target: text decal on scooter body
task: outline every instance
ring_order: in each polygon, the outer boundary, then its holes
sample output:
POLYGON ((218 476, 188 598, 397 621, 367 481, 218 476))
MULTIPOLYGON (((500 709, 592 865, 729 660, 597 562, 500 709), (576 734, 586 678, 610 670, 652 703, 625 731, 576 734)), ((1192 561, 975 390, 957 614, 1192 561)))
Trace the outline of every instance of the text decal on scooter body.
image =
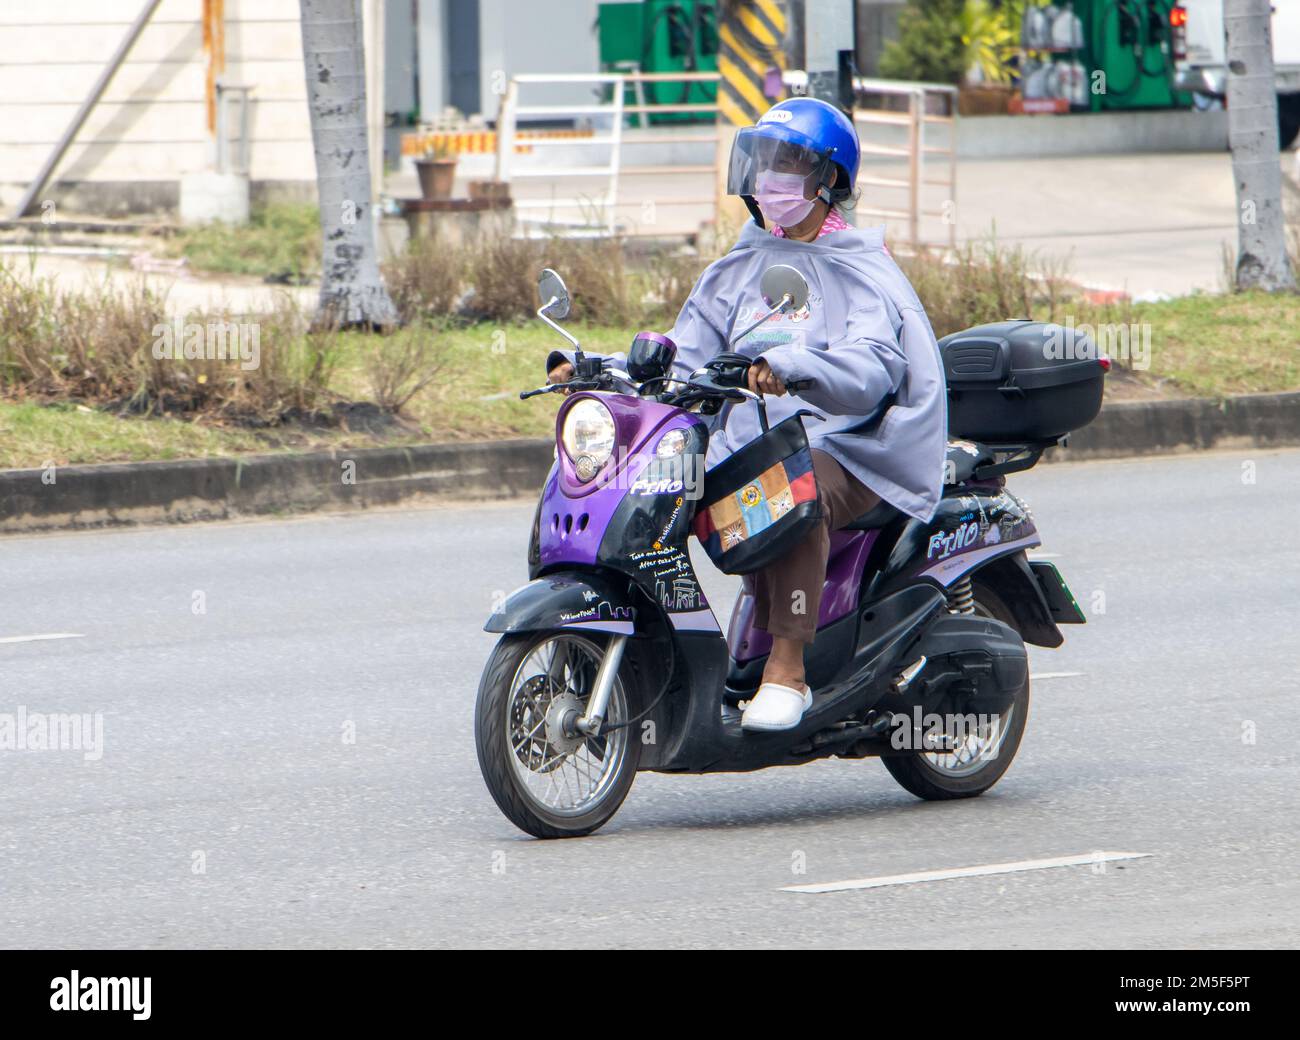
POLYGON ((945 558, 954 552, 974 543, 979 536, 980 525, 976 520, 961 525, 951 532, 938 532, 930 538, 927 554, 927 560, 945 558))
POLYGON ((681 479, 664 477, 657 479, 639 479, 633 482, 630 490, 633 495, 677 494, 683 491, 684 485, 681 479))

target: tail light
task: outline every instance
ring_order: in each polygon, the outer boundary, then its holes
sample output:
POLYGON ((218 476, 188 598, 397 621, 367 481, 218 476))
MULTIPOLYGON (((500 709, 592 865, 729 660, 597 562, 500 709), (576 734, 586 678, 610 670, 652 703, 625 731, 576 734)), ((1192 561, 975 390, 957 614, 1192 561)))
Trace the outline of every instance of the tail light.
POLYGON ((1179 61, 1185 60, 1187 56, 1187 44, 1186 44, 1188 12, 1184 6, 1175 5, 1170 8, 1169 19, 1171 34, 1171 43, 1174 60, 1179 61))

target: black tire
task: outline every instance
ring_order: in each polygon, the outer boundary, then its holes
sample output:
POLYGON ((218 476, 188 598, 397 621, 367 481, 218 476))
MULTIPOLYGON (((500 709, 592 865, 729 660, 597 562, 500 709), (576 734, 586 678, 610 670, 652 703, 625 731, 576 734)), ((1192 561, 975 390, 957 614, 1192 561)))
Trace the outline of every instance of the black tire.
POLYGON ((1283 152, 1293 145, 1300 134, 1300 94, 1287 94, 1277 96, 1280 148, 1283 152))
MULTIPOLYGON (((559 633, 543 632, 502 637, 486 664, 478 692, 475 715, 475 741, 480 768, 491 795, 505 816, 520 829, 541 839, 578 837, 590 834, 607 822, 620 807, 634 780, 640 757, 640 742, 628 734, 618 772, 597 804, 581 815, 561 815, 539 805, 517 778, 507 721, 508 706, 516 672, 532 652, 545 641, 559 633)), ((629 711, 635 715, 638 699, 634 683, 629 681, 626 657, 619 678, 629 711)), ((604 643, 591 639, 591 643, 603 649, 604 643)), ((621 721, 611 717, 609 723, 621 721)))
POLYGON ((989 585, 976 576, 972 580, 972 591, 975 603, 975 614, 999 620, 1021 634, 1013 613, 1003 598, 989 585))
MULTIPOLYGON (((1024 734, 1030 707, 1030 683, 1027 675, 1024 685, 1014 696, 1010 723, 996 758, 969 776, 952 776, 935 767, 923 753, 883 757, 883 762, 895 780, 910 793, 925 800, 945 800, 976 797, 988 790, 1004 775, 1014 759, 1024 734)), ((1005 623, 1014 631, 1018 630, 1011 612, 1004 601, 993 590, 976 579, 972 583, 977 613, 1005 623)))

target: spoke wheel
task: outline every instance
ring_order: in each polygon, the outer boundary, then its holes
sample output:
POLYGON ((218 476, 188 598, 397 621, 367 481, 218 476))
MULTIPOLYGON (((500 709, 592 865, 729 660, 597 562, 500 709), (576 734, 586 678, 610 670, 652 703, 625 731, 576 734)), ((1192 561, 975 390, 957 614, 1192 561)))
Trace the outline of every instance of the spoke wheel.
MULTIPOLYGON (((481 770, 498 805, 513 822, 529 833, 546 838, 589 834, 614 814, 630 787, 639 757, 639 746, 628 728, 608 730, 594 738, 577 731, 573 723, 585 713, 605 651, 604 644, 586 636, 559 631, 527 637, 514 636, 503 638, 484 672, 476 713, 476 735, 481 770)), ((629 693, 621 675, 615 677, 605 717, 607 727, 629 718, 629 693)))
MULTIPOLYGON (((975 726, 953 725, 947 733, 957 742, 947 751, 920 751, 914 754, 886 757, 883 762, 893 777, 912 794, 927 800, 943 800, 978 796, 993 786, 1008 769, 1017 752, 1025 729, 1030 703, 1030 685, 1027 677, 1025 683, 1006 710, 993 719, 976 719, 975 726)), ((975 614, 999 621, 1017 630, 1011 611, 996 593, 977 579, 973 585, 975 614)), ((945 697, 935 709, 951 718, 966 718, 962 706, 945 697)))

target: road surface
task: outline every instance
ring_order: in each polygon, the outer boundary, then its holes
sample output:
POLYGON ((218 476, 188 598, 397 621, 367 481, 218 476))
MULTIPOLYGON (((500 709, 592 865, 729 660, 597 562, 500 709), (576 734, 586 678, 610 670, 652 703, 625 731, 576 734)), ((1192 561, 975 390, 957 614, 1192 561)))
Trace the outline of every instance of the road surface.
MULTIPOLYGON (((0 540, 0 735, 6 713, 82 713, 103 719, 102 756, 91 750, 0 751, 0 944, 7 946, 917 946, 921 947, 1294 946, 1300 936, 1300 759, 1294 738, 1300 549, 1294 535, 1300 450, 1045 466, 1011 480, 1032 504, 1047 544, 1091 619, 1057 651, 1034 651, 1034 709, 1021 754, 1002 782, 981 800, 926 805, 902 791, 877 761, 831 762, 741 776, 639 776, 620 814, 596 837, 548 844, 522 836, 495 809, 479 776, 471 736, 476 676, 494 640, 479 629, 496 596, 524 580, 523 546, 532 505, 516 503, 0 540), (807 895, 783 888, 1013 863, 1027 870, 807 895), (1147 858, 1045 868, 1040 861, 1105 852, 1147 853, 1147 858)), ((724 603, 734 579, 713 577, 713 600, 724 603)))

